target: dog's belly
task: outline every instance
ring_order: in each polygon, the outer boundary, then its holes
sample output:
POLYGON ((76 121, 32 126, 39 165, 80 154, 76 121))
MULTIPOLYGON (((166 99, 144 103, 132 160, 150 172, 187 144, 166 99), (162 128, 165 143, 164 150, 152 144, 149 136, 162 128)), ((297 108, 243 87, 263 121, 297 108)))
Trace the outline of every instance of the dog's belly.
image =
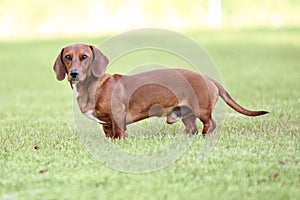
POLYGON ((135 122, 151 117, 163 117, 167 116, 167 114, 171 112, 173 108, 174 107, 169 107, 165 108, 160 105, 156 104, 153 104, 148 110, 142 111, 135 110, 131 109, 126 115, 126 123, 129 124, 135 122))
POLYGON ((148 84, 139 88, 133 93, 129 99, 127 106, 128 110, 126 118, 127 123, 131 123, 150 117, 163 117, 167 115, 167 113, 171 112, 174 107, 180 103, 180 99, 169 89, 157 84, 148 84))

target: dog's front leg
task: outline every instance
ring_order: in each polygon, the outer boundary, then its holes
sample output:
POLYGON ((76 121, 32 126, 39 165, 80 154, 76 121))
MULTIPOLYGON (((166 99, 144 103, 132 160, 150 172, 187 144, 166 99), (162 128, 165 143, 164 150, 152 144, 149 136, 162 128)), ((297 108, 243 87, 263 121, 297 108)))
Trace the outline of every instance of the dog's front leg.
POLYGON ((120 138, 118 139, 125 138, 126 136, 126 125, 125 120, 126 119, 122 120, 113 121, 112 125, 113 137, 114 138, 120 138))
POLYGON ((112 126, 113 138, 122 138, 126 137, 126 117, 125 106, 121 105, 115 107, 116 111, 112 117, 111 115, 112 126))
POLYGON ((117 84, 117 86, 115 86, 114 93, 112 96, 111 101, 111 110, 109 118, 110 118, 112 128, 113 136, 111 137, 120 139, 126 137, 126 104, 122 102, 127 102, 124 97, 122 90, 123 86, 122 84, 117 84))
POLYGON ((112 138, 113 137, 113 133, 112 128, 111 126, 103 125, 103 130, 106 136, 107 137, 111 137, 112 138))
POLYGON ((113 125, 111 126, 103 126, 103 130, 106 136, 106 137, 115 138, 113 139, 118 138, 120 139, 126 137, 126 131, 124 127, 123 129, 118 126, 117 123, 113 123, 113 125))

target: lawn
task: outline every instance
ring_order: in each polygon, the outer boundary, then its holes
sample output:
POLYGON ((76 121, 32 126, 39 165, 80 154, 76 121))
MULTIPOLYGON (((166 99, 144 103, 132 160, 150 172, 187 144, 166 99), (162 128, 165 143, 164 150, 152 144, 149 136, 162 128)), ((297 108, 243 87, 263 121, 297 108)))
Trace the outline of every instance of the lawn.
MULTIPOLYGON (((27 41, 0 41, 0 68, 2 73, 0 87, 0 199, 296 199, 300 199, 300 97, 299 93, 300 81, 300 31, 292 29, 260 30, 237 30, 191 31, 185 33, 206 49, 218 68, 225 87, 234 98, 247 108, 268 110, 270 114, 256 118, 244 117, 228 108, 222 135, 212 152, 203 159, 198 158, 203 140, 202 136, 196 136, 191 146, 183 156, 163 169, 149 173, 134 174, 117 171, 107 167, 93 157, 81 143, 74 122, 72 104, 72 92, 68 83, 56 81, 52 66, 61 48, 69 43, 78 42, 98 44, 110 36, 87 38, 55 39, 27 41)), ((115 142, 138 152, 140 145, 128 139, 115 142)), ((124 70, 115 67, 108 72, 117 73, 124 70)), ((165 141, 169 139, 168 135, 162 135, 165 141)))

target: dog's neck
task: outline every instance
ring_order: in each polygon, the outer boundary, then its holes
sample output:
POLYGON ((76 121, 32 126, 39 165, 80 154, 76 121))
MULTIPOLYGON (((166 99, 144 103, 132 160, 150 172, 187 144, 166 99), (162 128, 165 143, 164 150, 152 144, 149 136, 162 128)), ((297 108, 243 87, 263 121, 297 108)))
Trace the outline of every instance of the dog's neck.
POLYGON ((75 83, 71 83, 72 89, 73 87, 74 94, 77 99, 77 102, 80 109, 82 113, 85 113, 91 110, 94 111, 95 107, 96 97, 96 91, 99 84, 103 84, 104 80, 103 82, 104 78, 105 80, 107 79, 107 75, 106 74, 100 78, 92 77, 89 78, 84 81, 82 81, 75 83))

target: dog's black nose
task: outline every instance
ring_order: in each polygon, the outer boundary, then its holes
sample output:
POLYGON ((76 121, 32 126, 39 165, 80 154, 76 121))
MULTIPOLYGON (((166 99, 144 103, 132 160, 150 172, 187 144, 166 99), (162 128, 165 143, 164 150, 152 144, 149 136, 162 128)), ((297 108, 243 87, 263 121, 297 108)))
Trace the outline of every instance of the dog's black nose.
POLYGON ((79 76, 80 71, 75 69, 73 70, 72 71, 71 69, 70 74, 73 79, 77 78, 78 74, 79 76))

